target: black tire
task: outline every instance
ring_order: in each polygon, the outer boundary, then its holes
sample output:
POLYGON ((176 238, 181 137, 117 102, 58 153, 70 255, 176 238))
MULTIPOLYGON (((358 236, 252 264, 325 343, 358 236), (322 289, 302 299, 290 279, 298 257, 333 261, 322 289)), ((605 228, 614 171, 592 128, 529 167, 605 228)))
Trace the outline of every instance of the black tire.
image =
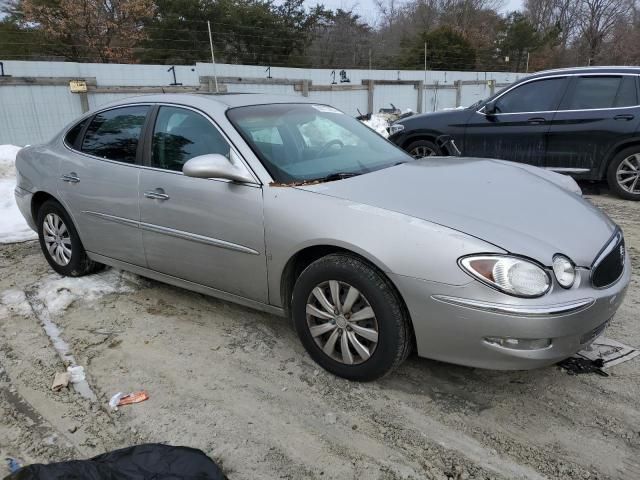
POLYGON ((405 149, 409 154, 415 158, 423 158, 427 156, 438 156, 443 155, 442 151, 435 143, 428 140, 418 140, 409 144, 405 149), (430 155, 418 156, 418 152, 421 150, 426 150, 434 153, 430 155))
MULTIPOLYGON (((47 261, 53 270, 62 275, 66 276, 77 277, 89 274, 94 273, 104 268, 104 265, 93 261, 88 257, 73 223, 70 217, 60 203, 54 200, 46 200, 39 209, 37 213, 37 224, 40 246, 47 261), (63 223, 68 234, 59 235, 61 243, 63 239, 67 248, 69 240, 71 253, 68 259, 68 263, 63 265, 60 261, 55 259, 50 252, 45 241, 45 221, 49 215, 57 216, 63 223)), ((46 236, 50 236, 48 232, 46 236)))
MULTIPOLYGON (((634 146, 623 150, 616 155, 609 164, 607 171, 607 182, 611 191, 621 198, 636 201, 640 200, 640 178, 639 178, 634 189, 634 193, 627 190, 619 183, 617 172, 619 167, 627 158, 635 154, 640 155, 640 146, 634 146)), ((629 178, 629 174, 623 178, 629 178)), ((640 162, 636 165, 640 166, 640 162)))
MULTIPOLYGON (((394 287, 383 274, 360 258, 347 254, 331 254, 314 262, 305 269, 298 278, 293 290, 291 311, 292 319, 300 340, 311 357, 326 370, 336 375, 350 380, 369 381, 382 377, 398 367, 408 356, 413 344, 410 322, 403 303, 394 287), (307 316, 307 303, 316 287, 333 280, 355 287, 363 296, 357 301, 366 301, 373 310, 375 317, 374 321, 378 331, 377 343, 368 359, 364 360, 361 356, 356 357, 360 363, 350 365, 337 360, 325 353, 321 347, 312 336, 307 316)), ((340 353, 342 348, 339 339, 335 344, 340 353)), ((344 296, 346 292, 342 290, 342 305, 346 304, 344 296)), ((340 333, 346 333, 351 327, 346 327, 340 333)), ((331 337, 332 331, 325 334, 331 337)), ((363 326, 359 321, 357 325, 363 326)))

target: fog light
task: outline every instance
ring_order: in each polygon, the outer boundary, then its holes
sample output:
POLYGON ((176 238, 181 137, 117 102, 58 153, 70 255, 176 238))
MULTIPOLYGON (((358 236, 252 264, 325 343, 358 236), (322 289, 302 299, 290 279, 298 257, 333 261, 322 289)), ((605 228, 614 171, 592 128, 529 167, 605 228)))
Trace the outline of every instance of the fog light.
POLYGON ((553 270, 557 280, 560 285, 564 288, 570 288, 573 284, 575 280, 576 274, 575 268, 571 260, 566 257, 562 255, 555 255, 553 259, 553 270))
POLYGON ((551 344, 552 340, 548 338, 544 339, 522 339, 506 337, 486 337, 485 340, 488 344, 497 345, 506 348, 516 350, 535 350, 548 348, 551 344))

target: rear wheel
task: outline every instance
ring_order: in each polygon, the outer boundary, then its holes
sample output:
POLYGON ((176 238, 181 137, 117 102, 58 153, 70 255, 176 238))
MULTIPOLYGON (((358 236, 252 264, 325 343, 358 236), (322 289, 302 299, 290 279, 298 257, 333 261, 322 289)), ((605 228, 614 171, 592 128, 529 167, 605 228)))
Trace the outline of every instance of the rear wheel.
POLYGON ((403 362, 411 350, 411 328, 401 300, 393 287, 383 275, 358 257, 344 254, 332 254, 316 261, 304 270, 298 279, 293 291, 292 314, 297 333, 310 356, 325 369, 334 374, 352 380, 368 381, 384 376, 403 362))
POLYGON ((619 152, 613 159, 608 167, 607 178, 610 189, 622 198, 632 200, 640 200, 640 146, 634 146, 619 152))
POLYGON ((411 156, 417 159, 432 156, 437 156, 442 155, 441 149, 434 143, 430 141, 426 140, 419 140, 409 144, 406 150, 411 156))
POLYGON ((41 248, 47 261, 54 270, 61 275, 74 277, 86 275, 98 271, 105 266, 93 261, 87 256, 78 234, 69 216, 62 206, 56 200, 48 200, 38 209, 37 220, 38 232, 41 248))

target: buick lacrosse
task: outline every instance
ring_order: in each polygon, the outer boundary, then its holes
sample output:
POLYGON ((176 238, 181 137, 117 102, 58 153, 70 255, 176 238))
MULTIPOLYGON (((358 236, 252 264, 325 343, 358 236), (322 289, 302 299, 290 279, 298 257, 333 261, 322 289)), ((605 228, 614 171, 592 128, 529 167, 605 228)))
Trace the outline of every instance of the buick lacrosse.
POLYGON ((38 232, 43 253, 50 266, 61 275, 82 276, 108 265, 233 302, 291 318, 303 345, 316 362, 336 375, 355 380, 372 380, 393 370, 415 349, 420 356, 459 364, 492 369, 528 369, 548 365, 568 357, 594 340, 611 320, 622 301, 631 276, 622 232, 607 216, 582 198, 573 179, 533 167, 496 160, 472 158, 413 158, 354 119, 329 106, 285 97, 238 95, 160 95, 125 99, 82 116, 47 144, 23 148, 17 157, 17 203, 30 226, 38 232))

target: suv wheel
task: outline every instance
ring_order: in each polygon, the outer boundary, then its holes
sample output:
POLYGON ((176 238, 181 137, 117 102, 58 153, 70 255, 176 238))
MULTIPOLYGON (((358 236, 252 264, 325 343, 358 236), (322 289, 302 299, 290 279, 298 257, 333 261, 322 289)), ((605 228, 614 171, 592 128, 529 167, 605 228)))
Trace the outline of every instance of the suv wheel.
POLYGON ((409 144, 406 150, 411 156, 417 159, 432 156, 438 156, 442 155, 441 149, 434 143, 430 141, 426 140, 419 140, 409 144))
POLYGON ((640 200, 640 147, 636 146, 624 150, 618 153, 613 159, 608 167, 607 178, 610 189, 622 198, 632 200, 640 200))
POLYGON ((56 200, 48 200, 38 209, 37 222, 39 239, 42 251, 47 261, 56 272, 62 275, 75 277, 90 274, 102 269, 104 265, 93 261, 87 256, 78 234, 69 216, 62 206, 56 200))
POLYGON ((405 310, 397 293, 385 276, 357 257, 345 254, 332 254, 315 261, 302 272, 294 287, 291 310, 296 330, 304 346, 312 358, 325 369, 338 376, 352 380, 368 381, 384 376, 403 362, 411 350, 411 330, 405 310))

